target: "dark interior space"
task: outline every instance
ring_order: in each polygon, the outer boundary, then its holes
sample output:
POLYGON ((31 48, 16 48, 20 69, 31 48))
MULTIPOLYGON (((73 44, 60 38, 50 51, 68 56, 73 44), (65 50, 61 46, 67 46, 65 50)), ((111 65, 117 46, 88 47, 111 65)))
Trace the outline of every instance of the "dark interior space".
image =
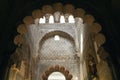
POLYGON ((109 52, 110 57, 109 59, 112 64, 111 66, 113 66, 115 71, 113 72, 116 74, 116 78, 114 79, 119 80, 120 78, 120 57, 120 1, 118 0, 0 0, 0 80, 3 80, 5 74, 5 70, 6 68, 9 64, 10 55, 13 53, 17 46, 15 45, 13 41, 15 36, 16 35, 18 34, 16 29, 19 24, 22 23, 22 19, 27 15, 31 15, 31 13, 34 9, 41 8, 43 5, 48 4, 52 5, 53 4, 57 2, 61 2, 63 4, 67 4, 69 3, 74 5, 76 9, 77 8, 82 8, 89 14, 93 15, 95 18, 96 22, 97 22, 102 25, 102 30, 101 32, 105 35, 106 39, 106 41, 104 45, 103 46, 107 52, 109 52))

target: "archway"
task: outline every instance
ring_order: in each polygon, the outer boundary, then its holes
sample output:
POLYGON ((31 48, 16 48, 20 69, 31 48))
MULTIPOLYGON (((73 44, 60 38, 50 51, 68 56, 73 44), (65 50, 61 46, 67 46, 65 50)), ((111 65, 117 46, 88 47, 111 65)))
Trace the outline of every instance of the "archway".
POLYGON ((56 71, 56 72, 51 73, 48 78, 48 80, 66 80, 65 76, 60 72, 56 71))
POLYGON ((69 70, 66 70, 65 67, 57 65, 53 67, 51 67, 47 70, 45 72, 42 76, 42 80, 71 80, 73 76, 69 73, 69 70))

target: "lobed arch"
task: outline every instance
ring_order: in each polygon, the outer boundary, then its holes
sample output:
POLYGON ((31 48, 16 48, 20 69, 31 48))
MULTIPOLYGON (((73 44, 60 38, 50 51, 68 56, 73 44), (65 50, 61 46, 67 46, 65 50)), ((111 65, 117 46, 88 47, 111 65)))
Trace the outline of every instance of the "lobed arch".
POLYGON ((47 68, 49 69, 44 72, 46 73, 43 73, 42 78, 42 80, 48 80, 48 77, 54 72, 58 72, 62 73, 65 77, 66 80, 71 80, 73 76, 74 75, 70 74, 69 70, 65 69, 65 67, 63 66, 55 65, 57 66, 52 66, 49 68, 47 68))
POLYGON ((98 46, 97 46, 98 48, 102 46, 105 42, 105 38, 103 34, 102 36, 101 33, 98 33, 101 31, 102 27, 99 23, 95 22, 95 18, 91 15, 86 13, 86 11, 82 8, 76 8, 71 4, 67 4, 63 5, 62 3, 57 3, 53 5, 45 5, 41 8, 36 9, 31 12, 33 14, 30 16, 25 16, 23 19, 23 23, 19 25, 18 26, 17 30, 19 34, 20 35, 15 36, 14 43, 19 46, 22 46, 20 45, 25 43, 23 42, 25 42, 23 38, 24 34, 28 33, 27 32, 27 27, 29 27, 29 25, 35 24, 35 20, 38 19, 42 18, 46 13, 53 14, 55 13, 53 12, 60 11, 63 15, 66 14, 71 14, 75 17, 73 18, 80 17, 82 18, 84 23, 88 24, 91 30, 91 32, 95 34, 94 36, 94 40, 98 46))
MULTIPOLYGON (((99 33, 101 29, 101 25, 98 25, 100 24, 93 21, 95 21, 94 17, 88 14, 85 14, 85 13, 84 9, 80 8, 75 9, 73 8, 63 8, 67 10, 61 10, 61 12, 66 13, 73 14, 75 18, 76 17, 81 17, 83 19, 84 23, 85 23, 89 24, 93 33, 95 33, 95 37, 96 41, 97 42, 101 45, 100 46, 105 42, 103 40, 102 37, 103 38, 105 37, 102 35, 98 35, 101 33, 99 33), (73 12, 74 10, 75 12, 76 13, 73 12), (99 40, 101 39, 102 39, 102 40, 99 40), (102 43, 99 43, 100 42, 102 43)), ((15 37, 15 41, 14 39, 15 44, 19 46, 19 45, 24 44, 23 38, 22 40, 24 34, 27 32, 26 27, 30 27, 28 25, 34 24, 34 20, 37 18, 39 18, 43 16, 43 13, 47 13, 53 11, 52 13, 55 11, 53 10, 49 11, 46 9, 49 9, 50 6, 49 6, 45 9, 39 10, 41 9, 35 10, 33 11, 31 16, 26 16, 23 20, 24 24, 18 27, 18 33, 21 33, 19 35, 15 37), (44 12, 43 10, 47 11, 49 12, 44 12)), ((50 8, 51 10, 52 8, 53 7, 50 8)))
MULTIPOLYGON (((62 15, 67 14, 71 14, 75 17, 73 18, 80 17, 84 20, 82 21, 90 26, 88 27, 91 27, 91 32, 96 33, 94 34, 99 34, 100 30, 101 32, 102 27, 99 23, 95 22, 95 18, 91 15, 86 13, 84 9, 82 8, 73 8, 75 7, 71 4, 68 4, 64 5, 61 3, 57 3, 53 5, 44 5, 40 10, 39 8, 32 11, 32 15, 30 16, 25 16, 23 19, 23 23, 19 25, 18 26, 17 30, 20 35, 22 35, 26 34, 27 30, 27 26, 28 27, 30 26, 28 25, 35 24, 35 20, 38 19, 42 18, 45 14, 49 13, 50 14, 54 14, 54 12, 58 11, 62 13, 60 14, 64 14, 62 15)), ((17 43, 16 42, 18 41, 15 41, 16 46, 17 45, 19 44, 17 43)), ((21 43, 22 45, 22 42, 21 43)))

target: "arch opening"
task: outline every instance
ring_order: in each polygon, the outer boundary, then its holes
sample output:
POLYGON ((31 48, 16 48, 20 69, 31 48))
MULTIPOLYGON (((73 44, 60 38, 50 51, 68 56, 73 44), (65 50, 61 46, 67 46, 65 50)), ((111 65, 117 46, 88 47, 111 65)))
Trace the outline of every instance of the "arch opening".
POLYGON ((48 80, 66 80, 65 76, 60 72, 55 72, 51 73, 48 77, 48 80))

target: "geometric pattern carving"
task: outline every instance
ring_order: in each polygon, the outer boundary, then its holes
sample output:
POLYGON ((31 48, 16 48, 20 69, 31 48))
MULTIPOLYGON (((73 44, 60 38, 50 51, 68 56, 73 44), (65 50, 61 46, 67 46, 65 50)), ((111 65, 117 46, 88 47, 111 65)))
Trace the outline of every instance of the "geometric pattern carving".
POLYGON ((39 52, 40 58, 41 59, 46 59, 44 60, 49 59, 47 60, 52 59, 73 59, 73 57, 75 52, 74 48, 74 44, 70 41, 69 40, 69 39, 64 38, 61 36, 60 35, 60 40, 56 41, 55 42, 54 37, 55 36, 51 37, 44 41, 44 42, 41 46, 40 44, 41 48, 39 52))

